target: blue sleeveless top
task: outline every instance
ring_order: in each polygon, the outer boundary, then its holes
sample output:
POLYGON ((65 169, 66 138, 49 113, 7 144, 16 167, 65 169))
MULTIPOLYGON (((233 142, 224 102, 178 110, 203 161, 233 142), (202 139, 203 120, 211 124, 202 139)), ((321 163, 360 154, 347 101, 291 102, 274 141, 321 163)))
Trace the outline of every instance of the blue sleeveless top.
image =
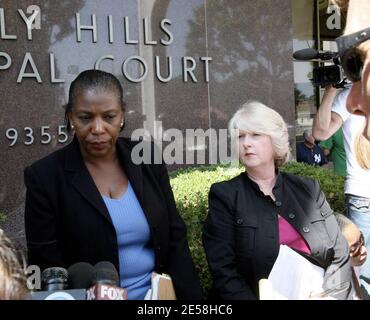
POLYGON ((126 192, 118 199, 112 199, 103 195, 102 196, 110 215, 117 234, 117 240, 119 252, 119 262, 120 286, 127 290, 129 300, 140 300, 144 299, 146 293, 151 285, 151 273, 154 269, 155 263, 154 250, 148 246, 150 239, 150 229, 145 215, 129 181, 128 187, 126 192))

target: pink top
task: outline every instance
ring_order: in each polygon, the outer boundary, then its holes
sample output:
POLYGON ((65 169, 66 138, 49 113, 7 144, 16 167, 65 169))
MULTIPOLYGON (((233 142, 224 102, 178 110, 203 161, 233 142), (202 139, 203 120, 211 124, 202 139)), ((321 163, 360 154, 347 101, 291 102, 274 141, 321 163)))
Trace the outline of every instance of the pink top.
POLYGON ((279 216, 278 223, 279 221, 279 243, 282 244, 289 246, 291 248, 310 255, 311 253, 309 246, 305 240, 296 230, 293 226, 286 221, 283 217, 279 216))

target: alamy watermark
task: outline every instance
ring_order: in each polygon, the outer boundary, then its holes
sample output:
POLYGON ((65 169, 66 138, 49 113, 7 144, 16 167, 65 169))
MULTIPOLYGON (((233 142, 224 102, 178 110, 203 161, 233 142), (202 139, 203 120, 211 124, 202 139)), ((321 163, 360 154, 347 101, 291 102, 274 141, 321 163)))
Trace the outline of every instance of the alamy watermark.
POLYGON ((154 134, 150 134, 149 130, 143 128, 134 130, 131 135, 131 140, 139 142, 134 147, 131 153, 131 161, 136 164, 160 164, 164 163, 168 165, 176 164, 180 165, 187 164, 185 165, 227 163, 231 165, 238 165, 238 152, 237 139, 233 138, 239 133, 237 129, 231 133, 226 129, 218 129, 210 128, 206 130, 202 129, 189 129, 181 130, 174 128, 163 130, 162 121, 156 121, 154 127, 157 128, 154 134), (155 143, 148 143, 151 141, 155 143))

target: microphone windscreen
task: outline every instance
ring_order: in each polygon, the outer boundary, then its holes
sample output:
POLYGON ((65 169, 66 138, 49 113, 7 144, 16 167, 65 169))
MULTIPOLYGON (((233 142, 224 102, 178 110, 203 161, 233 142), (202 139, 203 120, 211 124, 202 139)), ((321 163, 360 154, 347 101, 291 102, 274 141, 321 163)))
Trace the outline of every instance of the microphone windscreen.
POLYGON ((318 58, 319 54, 319 53, 316 49, 309 48, 305 49, 299 50, 293 53, 293 57, 297 60, 304 60, 302 61, 310 60, 318 58))
POLYGON ((43 290, 51 290, 55 287, 56 288, 63 288, 67 285, 68 277, 68 272, 65 268, 59 267, 51 267, 46 269, 41 273, 41 277, 42 285, 43 290))
POLYGON ((107 284, 118 286, 119 286, 119 276, 117 271, 115 267, 111 262, 107 261, 102 261, 97 263, 94 267, 95 271, 94 283, 107 284))
POLYGON ((65 268, 59 267, 49 267, 51 268, 44 269, 42 272, 42 279, 48 280, 47 279, 62 277, 65 278, 69 277, 68 276, 68 272, 65 268))
POLYGON ((86 262, 79 262, 72 265, 68 268, 68 273, 69 275, 68 280, 68 284, 70 289, 85 289, 89 287, 92 283, 94 279, 94 267, 90 264, 86 262))

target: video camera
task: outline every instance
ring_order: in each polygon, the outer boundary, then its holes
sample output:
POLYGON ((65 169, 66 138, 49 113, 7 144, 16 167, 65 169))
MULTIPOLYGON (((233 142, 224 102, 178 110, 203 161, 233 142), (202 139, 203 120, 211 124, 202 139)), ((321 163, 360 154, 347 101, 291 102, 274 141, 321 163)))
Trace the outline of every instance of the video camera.
POLYGON ((325 66, 317 67, 313 69, 313 79, 311 79, 314 85, 325 87, 329 85, 332 85, 337 88, 341 88, 348 84, 349 84, 346 79, 342 68, 340 64, 340 60, 338 52, 324 51, 319 51, 315 49, 309 48, 307 49, 299 50, 293 53, 293 58, 299 61, 331 61, 335 64, 329 66, 325 66))

